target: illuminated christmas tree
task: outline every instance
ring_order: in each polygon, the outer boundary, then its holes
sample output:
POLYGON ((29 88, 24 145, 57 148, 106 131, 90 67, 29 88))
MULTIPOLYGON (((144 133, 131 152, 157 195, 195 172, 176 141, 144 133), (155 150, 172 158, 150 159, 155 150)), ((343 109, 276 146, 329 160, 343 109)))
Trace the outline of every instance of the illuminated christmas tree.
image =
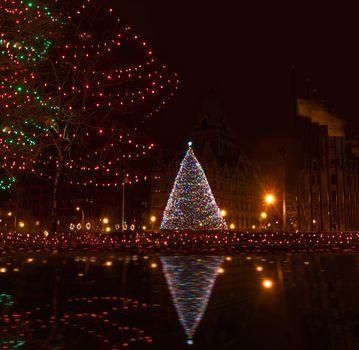
MULTIPOLYGON (((38 63, 43 62, 52 47, 53 42, 61 36, 62 29, 58 20, 41 0, 34 2, 30 1, 2 0, 0 6, 1 25, 0 30, 0 104, 1 108, 0 115, 0 153, 2 157, 0 161, 0 189, 9 189, 15 182, 14 174, 25 169, 25 158, 22 152, 28 153, 36 143, 32 134, 26 132, 22 120, 19 124, 13 119, 19 119, 12 113, 8 113, 12 107, 17 110, 21 105, 14 103, 16 95, 22 91, 21 82, 29 82, 37 78, 35 74, 38 63)), ((31 112, 23 113, 22 119, 30 119, 31 112)))
POLYGON ((0 4, 0 16, 6 20, 1 21, 0 36, 0 167, 8 172, 8 177, 0 181, 0 187, 7 188, 12 184, 15 175, 22 172, 34 173, 54 182, 53 222, 56 222, 59 185, 65 181, 75 186, 112 187, 120 186, 125 172, 133 182, 139 179, 129 171, 129 162, 145 155, 153 149, 154 144, 140 133, 139 127, 155 113, 165 106, 178 87, 178 75, 169 72, 166 65, 160 63, 148 43, 129 26, 122 23, 118 15, 117 1, 87 0, 74 1, 40 0, 35 2, 19 0, 2 0, 0 4))
POLYGON ((191 147, 191 143, 189 143, 189 148, 182 162, 166 207, 160 229, 165 230, 223 230, 227 229, 227 225, 220 212, 204 172, 191 147))
POLYGON ((204 314, 211 295, 214 284, 219 272, 219 268, 223 262, 223 257, 213 256, 172 256, 168 257, 161 257, 162 266, 171 295, 180 321, 186 333, 188 344, 193 344, 193 338, 197 328, 204 314))

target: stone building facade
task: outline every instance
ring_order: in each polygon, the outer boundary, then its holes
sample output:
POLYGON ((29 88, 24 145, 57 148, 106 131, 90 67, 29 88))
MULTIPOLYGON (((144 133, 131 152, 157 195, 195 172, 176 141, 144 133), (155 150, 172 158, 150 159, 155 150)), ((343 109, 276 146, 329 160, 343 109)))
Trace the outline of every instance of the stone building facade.
POLYGON ((299 230, 308 231, 336 231, 359 230, 359 151, 358 142, 349 138, 346 126, 342 119, 328 111, 321 103, 303 100, 298 100, 298 127, 299 137, 302 141, 303 151, 303 156, 298 173, 297 217, 299 230))

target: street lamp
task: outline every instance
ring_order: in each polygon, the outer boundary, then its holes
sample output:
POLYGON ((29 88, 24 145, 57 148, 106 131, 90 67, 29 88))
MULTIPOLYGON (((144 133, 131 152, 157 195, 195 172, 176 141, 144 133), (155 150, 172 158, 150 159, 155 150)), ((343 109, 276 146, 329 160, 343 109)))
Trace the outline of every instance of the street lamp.
MULTIPOLYGON (((16 233, 17 230, 17 219, 16 214, 15 212, 13 224, 13 228, 16 233)), ((13 212, 9 211, 7 214, 10 219, 13 215, 13 212)))
POLYGON ((266 204, 270 205, 273 204, 274 204, 275 200, 275 198, 273 194, 268 194, 265 196, 265 200, 266 204))
POLYGON ((84 230, 85 224, 85 219, 84 210, 80 207, 76 207, 76 211, 81 211, 81 226, 82 230, 84 230))
POLYGON ((264 211, 260 213, 260 220, 262 229, 264 226, 262 226, 266 224, 265 223, 264 221, 267 219, 267 215, 268 216, 266 212, 264 212, 264 211))
POLYGON ((123 172, 122 192, 122 197, 121 214, 121 231, 124 232, 125 230, 125 185, 126 183, 130 183, 129 178, 125 176, 125 172, 123 172))
POLYGON ((150 219, 152 227, 151 228, 153 231, 154 225, 155 221, 156 223, 157 218, 155 216, 151 216, 150 219))
POLYGON ((220 212, 221 216, 224 217, 228 214, 227 213, 226 210, 222 209, 220 212))
POLYGON ((269 279, 264 279, 262 282, 262 286, 267 289, 271 289, 273 286, 273 281, 269 279))

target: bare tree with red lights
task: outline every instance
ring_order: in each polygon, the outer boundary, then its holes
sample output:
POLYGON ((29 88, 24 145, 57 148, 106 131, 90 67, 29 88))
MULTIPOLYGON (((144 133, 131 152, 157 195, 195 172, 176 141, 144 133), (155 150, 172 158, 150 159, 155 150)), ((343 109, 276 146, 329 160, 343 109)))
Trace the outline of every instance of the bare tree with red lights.
MULTIPOLYGON (((21 43, 21 49, 6 44, 2 55, 13 61, 20 68, 12 71, 1 84, 0 107, 3 151, 2 167, 17 172, 22 171, 34 173, 53 181, 53 197, 51 233, 57 230, 59 193, 61 183, 65 181, 83 186, 116 186, 121 180, 125 161, 143 156, 153 148, 153 144, 139 133, 138 125, 164 105, 177 88, 178 80, 175 74, 170 74, 165 66, 159 63, 145 41, 129 27, 122 24, 117 15, 116 8, 97 0, 63 6, 61 2, 55 1, 47 6, 43 3, 29 6, 20 1, 9 1, 17 10, 7 14, 26 22, 30 19, 35 23, 37 19, 46 17, 48 22, 43 28, 57 26, 60 32, 47 38, 44 31, 40 39, 28 48, 28 56, 21 57, 21 51, 27 43, 21 43)), ((15 39, 8 38, 4 30, 3 38, 8 42, 15 39)))

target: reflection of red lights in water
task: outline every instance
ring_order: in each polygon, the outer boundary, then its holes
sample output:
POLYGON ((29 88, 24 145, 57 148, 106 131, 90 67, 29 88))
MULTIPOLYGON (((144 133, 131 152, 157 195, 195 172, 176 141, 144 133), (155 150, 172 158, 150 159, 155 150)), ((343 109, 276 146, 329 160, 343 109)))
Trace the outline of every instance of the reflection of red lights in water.
MULTIPOLYGON (((61 306, 68 311, 57 316, 51 315, 52 311, 52 306, 48 304, 42 307, 37 307, 31 310, 20 313, 9 313, 0 317, 0 336, 6 346, 11 344, 15 345, 14 338, 16 337, 26 342, 28 333, 32 332, 31 341, 35 344, 27 344, 32 346, 41 345, 41 341, 48 338, 51 333, 56 329, 56 333, 68 334, 71 330, 75 330, 76 334, 92 339, 101 344, 101 348, 104 348, 116 350, 124 347, 131 348, 140 344, 150 344, 154 341, 151 336, 145 334, 144 330, 134 325, 136 314, 147 310, 147 305, 132 299, 127 299, 116 297, 80 297, 76 298, 70 298, 61 306)), ((11 347, 1 347, 7 349, 11 349, 11 347)))

